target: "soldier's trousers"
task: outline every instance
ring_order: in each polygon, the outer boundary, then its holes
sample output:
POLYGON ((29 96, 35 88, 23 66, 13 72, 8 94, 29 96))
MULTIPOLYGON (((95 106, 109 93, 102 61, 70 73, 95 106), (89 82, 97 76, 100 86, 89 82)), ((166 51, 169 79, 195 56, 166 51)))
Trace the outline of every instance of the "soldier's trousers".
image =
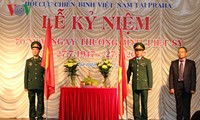
POLYGON ((148 90, 133 90, 133 110, 134 120, 147 120, 148 117, 147 112, 147 104, 148 94, 148 90), (141 101, 141 114, 140 111, 140 99, 141 101))
POLYGON ((44 90, 30 90, 28 91, 29 103, 29 118, 34 120, 36 116, 38 119, 41 119, 44 113, 44 90), (37 96, 37 109, 35 108, 35 104, 36 94, 37 96))

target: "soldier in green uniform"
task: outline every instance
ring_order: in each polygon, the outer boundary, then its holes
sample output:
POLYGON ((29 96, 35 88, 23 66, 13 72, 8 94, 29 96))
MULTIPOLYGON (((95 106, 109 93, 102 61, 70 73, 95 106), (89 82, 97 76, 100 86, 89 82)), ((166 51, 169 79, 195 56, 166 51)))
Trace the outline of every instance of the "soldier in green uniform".
POLYGON ((147 120, 148 116, 147 111, 148 91, 152 89, 153 81, 153 79, 151 61, 143 56, 143 51, 144 53, 145 48, 144 44, 140 43, 136 43, 134 46, 135 53, 135 57, 129 60, 129 63, 127 73, 128 83, 130 80, 132 74, 132 82, 133 100, 133 110, 134 120, 147 120), (140 111, 140 98, 141 100, 141 114, 140 111))
POLYGON ((43 119, 44 109, 44 73, 45 69, 40 65, 42 59, 39 55, 41 48, 42 50, 42 46, 39 41, 35 41, 31 43, 31 46, 33 57, 30 58, 26 60, 25 70, 24 79, 24 83, 25 91, 28 91, 29 105, 29 116, 30 120, 35 120, 37 116, 37 118, 38 120, 42 120, 43 119), (35 100, 37 94, 37 110, 35 107, 35 100))

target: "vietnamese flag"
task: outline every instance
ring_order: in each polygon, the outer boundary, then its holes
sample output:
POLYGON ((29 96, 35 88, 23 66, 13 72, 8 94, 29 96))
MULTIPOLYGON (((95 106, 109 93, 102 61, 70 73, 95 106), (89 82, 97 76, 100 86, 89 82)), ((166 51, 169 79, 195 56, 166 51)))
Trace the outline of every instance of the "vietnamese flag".
POLYGON ((42 58, 41 66, 45 68, 44 85, 44 93, 46 97, 47 101, 49 97, 49 96, 53 94, 54 92, 55 94, 55 84, 54 67, 54 61, 53 56, 52 41, 51 32, 50 19, 48 19, 48 22, 46 30, 46 37, 44 45, 43 53, 42 58))
POLYGON ((122 31, 120 28, 120 50, 119 63, 118 78, 118 100, 119 110, 118 108, 119 112, 119 115, 122 117, 124 113, 124 101, 126 97, 128 94, 127 79, 126 71, 125 58, 124 48, 123 37, 122 31))

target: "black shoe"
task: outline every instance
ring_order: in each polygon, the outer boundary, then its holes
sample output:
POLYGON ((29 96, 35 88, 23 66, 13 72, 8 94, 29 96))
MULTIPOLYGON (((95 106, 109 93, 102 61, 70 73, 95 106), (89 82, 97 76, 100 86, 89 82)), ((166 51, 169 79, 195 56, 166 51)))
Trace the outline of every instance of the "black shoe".
POLYGON ((43 120, 43 117, 38 117, 37 120, 43 120))

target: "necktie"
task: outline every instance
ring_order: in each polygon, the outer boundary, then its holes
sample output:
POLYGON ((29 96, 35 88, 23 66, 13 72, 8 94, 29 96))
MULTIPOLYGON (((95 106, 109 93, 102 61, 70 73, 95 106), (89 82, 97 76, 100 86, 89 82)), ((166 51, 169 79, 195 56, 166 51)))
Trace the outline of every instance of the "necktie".
POLYGON ((180 60, 179 73, 179 80, 182 81, 183 81, 183 60, 180 60))

